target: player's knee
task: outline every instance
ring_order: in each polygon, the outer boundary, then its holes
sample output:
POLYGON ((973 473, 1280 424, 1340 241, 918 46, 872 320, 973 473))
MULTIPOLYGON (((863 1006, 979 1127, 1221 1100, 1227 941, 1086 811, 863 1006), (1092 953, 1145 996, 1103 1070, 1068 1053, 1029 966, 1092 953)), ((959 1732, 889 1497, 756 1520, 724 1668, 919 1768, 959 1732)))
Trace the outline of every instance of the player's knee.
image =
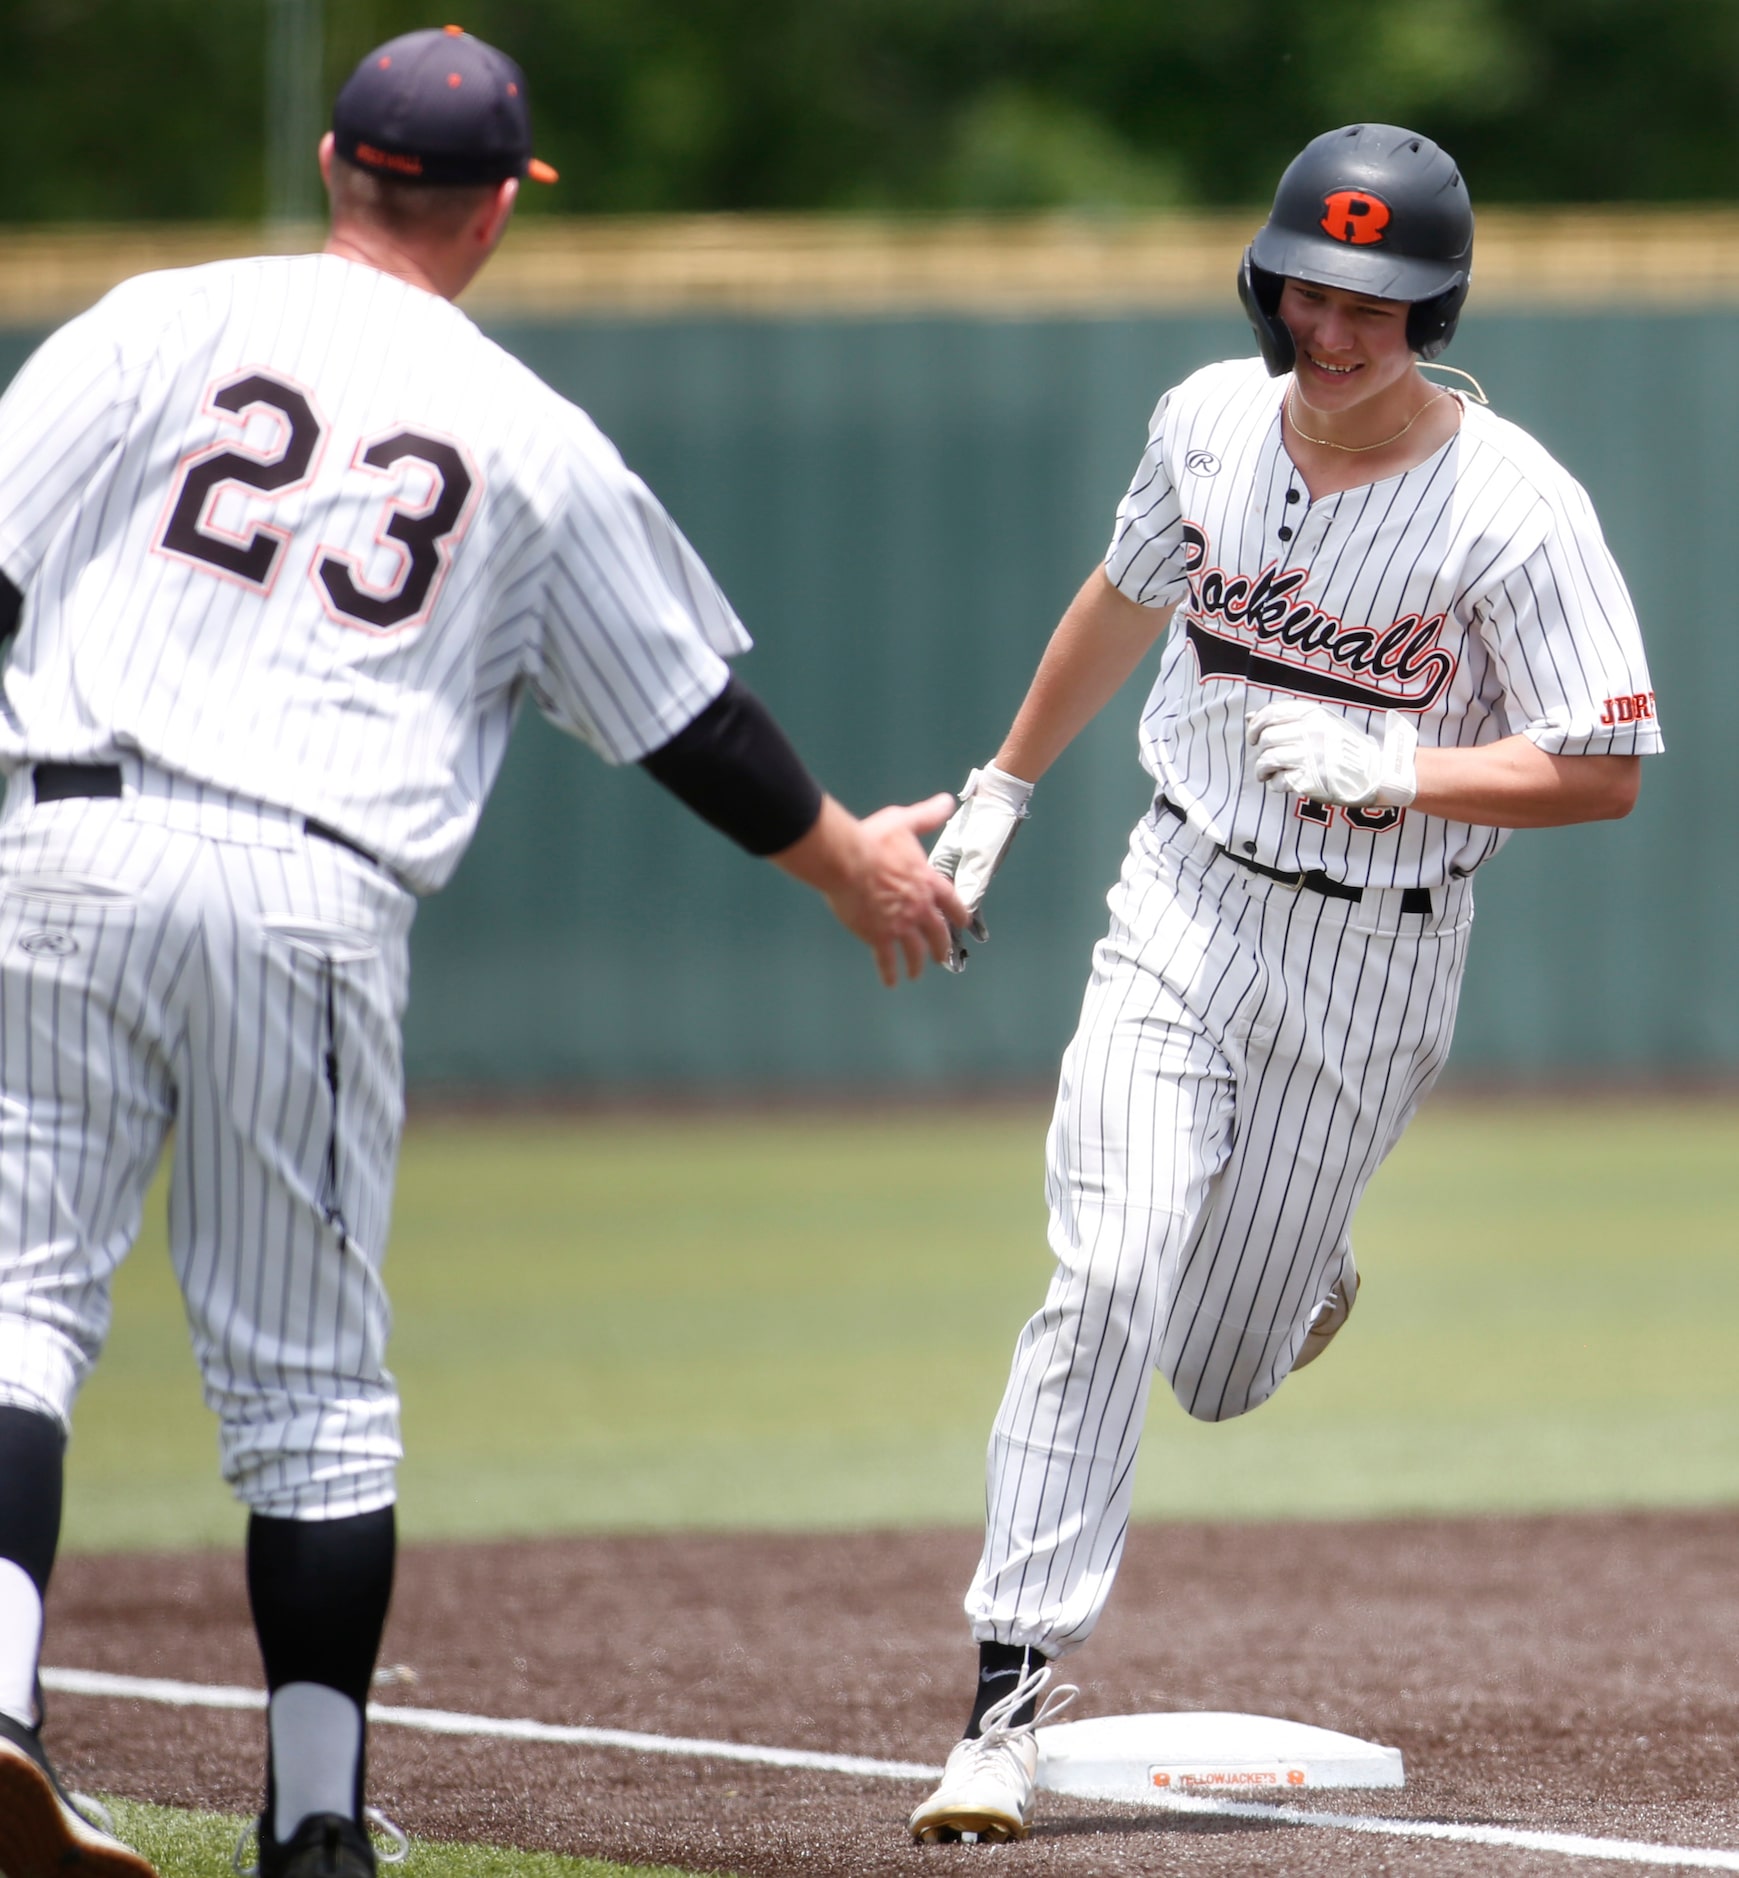
POLYGON ((396 1467, 402 1456, 397 1395, 389 1392, 372 1398, 313 1401, 301 1396, 269 1396, 224 1405, 221 1444, 224 1477, 237 1498, 253 1512, 275 1518, 292 1519, 349 1517, 379 1510, 395 1500, 396 1467))
POLYGON ((1216 1423, 1232 1420, 1246 1413, 1254 1404, 1228 1402, 1202 1394, 1193 1387, 1185 1387, 1173 1384, 1174 1394, 1179 1403, 1193 1419, 1201 1422, 1216 1423))
POLYGON ((1182 1360, 1168 1364, 1162 1360, 1160 1370, 1178 1403, 1195 1421, 1217 1423, 1235 1420, 1265 1403, 1273 1393, 1277 1383, 1248 1373, 1244 1366, 1182 1360))
POLYGON ((70 1412, 62 1404, 23 1386, 7 1383, 0 1385, 0 1410, 11 1410, 43 1418, 55 1424, 64 1436, 70 1432, 70 1412))
POLYGON ((64 1430, 69 1429, 74 1405, 102 1340, 99 1335, 74 1336, 39 1317, 0 1310, 0 1403, 54 1419, 64 1430))
POLYGON ((378 1511, 396 1501, 396 1469, 391 1466, 339 1471, 327 1469, 311 1470, 293 1467, 253 1467, 227 1474, 236 1498, 253 1513, 276 1519, 349 1518, 378 1511))

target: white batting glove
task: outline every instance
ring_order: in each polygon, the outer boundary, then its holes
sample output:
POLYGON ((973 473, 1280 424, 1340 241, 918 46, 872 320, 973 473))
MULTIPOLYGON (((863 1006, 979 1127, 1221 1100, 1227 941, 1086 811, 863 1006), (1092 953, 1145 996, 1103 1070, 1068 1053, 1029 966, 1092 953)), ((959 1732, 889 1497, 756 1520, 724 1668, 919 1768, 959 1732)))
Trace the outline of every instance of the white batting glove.
POLYGON ((1357 729, 1337 712, 1297 697, 1276 700, 1247 718, 1247 741, 1254 750, 1256 776, 1276 791, 1344 806, 1408 806, 1417 794, 1415 754, 1418 740, 1415 724, 1401 712, 1385 712, 1381 739, 1357 729))
POLYGON ((960 806, 941 831, 929 858, 932 867, 953 880, 956 892, 972 917, 967 931, 952 929, 953 942, 945 968, 956 973, 964 971, 967 954, 962 940, 968 934, 982 944, 989 937, 978 911, 993 877, 1027 812, 1034 785, 990 765, 972 771, 960 793, 960 806))

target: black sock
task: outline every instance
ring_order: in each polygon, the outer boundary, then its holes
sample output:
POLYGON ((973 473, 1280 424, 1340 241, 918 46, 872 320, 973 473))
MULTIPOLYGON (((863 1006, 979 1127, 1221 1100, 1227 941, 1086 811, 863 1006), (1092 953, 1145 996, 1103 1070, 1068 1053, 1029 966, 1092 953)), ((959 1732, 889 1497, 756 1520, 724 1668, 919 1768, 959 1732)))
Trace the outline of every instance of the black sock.
POLYGON ((0 1556, 18 1564, 32 1580, 39 1594, 45 1594, 57 1550, 62 1511, 65 1435, 59 1423, 47 1415, 9 1405, 0 1405, 0 1556))
MULTIPOLYGON (((45 1596, 58 1545, 62 1513, 65 1433, 57 1419, 40 1412, 11 1405, 0 1405, 0 1557, 17 1565, 32 1581, 40 1598, 45 1596)), ((35 1700, 38 1726, 42 1717, 41 1687, 38 1681, 35 1700)))
MULTIPOLYGON (((965 1739, 977 1738, 982 1732, 983 1717, 987 1709, 1010 1694, 1020 1679, 1049 1659, 1033 1646, 1017 1646, 982 1640, 979 1645, 979 1667, 972 1710, 965 1732, 965 1739)), ((1037 1697, 1023 1703, 1011 1718, 1012 1725, 1025 1725, 1034 1719, 1037 1697)))
MULTIPOLYGON (((396 1549, 395 1511, 390 1506, 373 1513, 329 1521, 299 1521, 254 1514, 250 1520, 247 1545, 248 1591, 269 1694, 290 1683, 309 1682, 333 1688, 351 1699, 364 1715, 390 1599, 396 1549)), ((356 1769, 354 1817, 360 1820, 365 1786, 366 1741, 356 1769)), ((270 1818, 274 1801, 270 1754, 268 1749, 266 1812, 270 1818)))

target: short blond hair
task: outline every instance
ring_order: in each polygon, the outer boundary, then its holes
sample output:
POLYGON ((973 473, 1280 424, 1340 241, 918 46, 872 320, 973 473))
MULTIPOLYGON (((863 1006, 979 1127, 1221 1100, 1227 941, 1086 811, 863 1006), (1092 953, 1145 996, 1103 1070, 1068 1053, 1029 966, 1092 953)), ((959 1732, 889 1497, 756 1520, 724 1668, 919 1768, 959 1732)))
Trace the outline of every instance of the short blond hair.
POLYGON ((362 222, 401 237, 449 238, 459 233, 495 194, 498 184, 437 184, 415 183, 372 173, 335 154, 331 163, 330 196, 332 222, 362 222))

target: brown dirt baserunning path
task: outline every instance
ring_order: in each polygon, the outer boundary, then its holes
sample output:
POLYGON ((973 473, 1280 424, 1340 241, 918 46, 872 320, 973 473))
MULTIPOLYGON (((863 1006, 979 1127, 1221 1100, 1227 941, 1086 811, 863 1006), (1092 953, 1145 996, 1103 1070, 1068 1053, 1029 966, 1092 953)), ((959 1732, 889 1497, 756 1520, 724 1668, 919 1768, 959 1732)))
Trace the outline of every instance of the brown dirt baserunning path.
MULTIPOLYGON (((1712 1849, 1739 1845, 1739 1511, 1135 1529, 1109 1616, 1067 1670, 1083 1691, 1073 1715, 1198 1708, 1282 1715, 1399 1745, 1407 1756, 1404 1792, 1303 1795, 1300 1808, 1509 1826, 1712 1849)), ((384 1658, 417 1676, 380 1697, 424 1707, 938 1763, 962 1720, 973 1662, 957 1603, 977 1547, 973 1533, 612 1538, 406 1547, 384 1658)), ((373 1798, 413 1833, 713 1871, 843 1878, 960 1874, 1389 1874, 1615 1875, 1640 1869, 1614 1860, 1172 1816, 1042 1796, 1034 1836, 1018 1848, 913 1847, 902 1828, 920 1785, 610 1750, 431 1737, 380 1726, 372 1734, 373 1798)), ((51 1596, 46 1660, 54 1665, 257 1686, 239 1559, 221 1554, 65 1558, 51 1596)), ((163 1803, 246 1811, 257 1805, 261 1718, 56 1694, 50 1698, 50 1746, 77 1785, 163 1803)))

